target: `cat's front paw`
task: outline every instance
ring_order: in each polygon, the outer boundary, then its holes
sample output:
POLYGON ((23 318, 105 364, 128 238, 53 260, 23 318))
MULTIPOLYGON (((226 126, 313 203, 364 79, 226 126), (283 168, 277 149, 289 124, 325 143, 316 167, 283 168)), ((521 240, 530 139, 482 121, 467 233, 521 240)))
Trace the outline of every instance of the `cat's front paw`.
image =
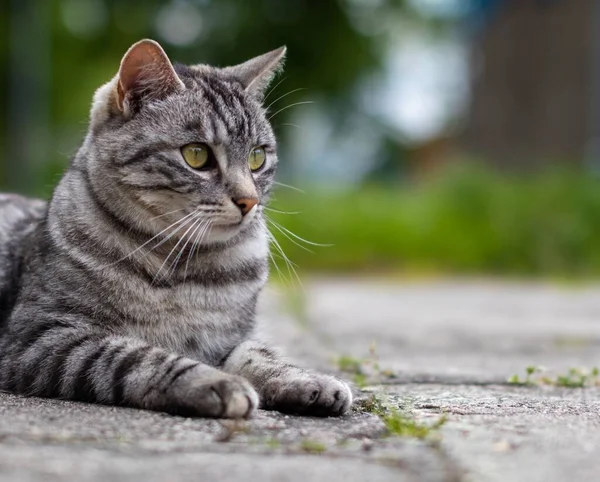
POLYGON ((262 399, 262 407, 266 409, 278 410, 287 413, 321 416, 339 416, 347 412, 352 403, 352 392, 347 384, 331 376, 326 375, 300 372, 273 378, 266 382, 261 391, 262 399))
POLYGON ((192 372, 189 376, 182 377, 171 389, 169 394, 171 401, 168 411, 183 415, 190 416, 225 418, 249 418, 258 407, 259 399, 258 395, 248 381, 241 377, 228 374, 215 370, 208 375, 203 371, 197 374, 192 372))

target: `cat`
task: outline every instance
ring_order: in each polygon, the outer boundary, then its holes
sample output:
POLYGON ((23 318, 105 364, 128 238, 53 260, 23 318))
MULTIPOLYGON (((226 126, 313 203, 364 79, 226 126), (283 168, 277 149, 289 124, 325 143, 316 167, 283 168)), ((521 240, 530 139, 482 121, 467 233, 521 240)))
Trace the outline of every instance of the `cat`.
POLYGON ((262 104, 268 84, 282 68, 285 46, 232 67, 173 65, 158 42, 142 39, 125 53, 116 76, 94 94, 88 133, 48 203, 13 195, 0 195, 0 390, 26 395, 133 407, 187 416, 238 418, 250 417, 258 407, 305 415, 338 416, 348 412, 353 397, 348 385, 334 377, 305 370, 288 363, 260 339, 255 324, 256 302, 268 276, 269 238, 264 214, 277 164, 276 140, 262 104))

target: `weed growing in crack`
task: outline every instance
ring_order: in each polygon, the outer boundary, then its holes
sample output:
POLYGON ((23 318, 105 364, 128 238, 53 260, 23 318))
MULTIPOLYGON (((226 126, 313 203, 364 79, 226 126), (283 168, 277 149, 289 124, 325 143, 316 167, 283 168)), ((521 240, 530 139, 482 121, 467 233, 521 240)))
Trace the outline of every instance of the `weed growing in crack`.
POLYGON ((521 379, 518 374, 515 374, 506 381, 510 384, 521 385, 533 385, 534 383, 532 377, 535 373, 542 372, 543 368, 536 366, 527 366, 525 370, 526 374, 525 378, 521 379))
POLYGON ((304 439, 300 445, 300 449, 305 452, 313 454, 322 454, 327 450, 327 446, 321 442, 309 439, 304 439))
POLYGON ((546 376, 540 376, 534 379, 533 375, 537 373, 542 373, 544 369, 539 367, 530 366, 526 368, 526 376, 523 380, 516 374, 510 377, 507 381, 509 384, 520 385, 545 385, 570 388, 584 388, 594 386, 600 386, 600 371, 596 366, 591 369, 577 368, 570 368, 566 374, 558 374, 554 377, 546 376))
POLYGON ((373 395, 369 398, 362 401, 358 408, 360 411, 376 415, 382 420, 386 427, 389 435, 422 439, 428 438, 435 433, 446 423, 447 419, 446 415, 444 415, 431 425, 421 423, 394 407, 390 407, 377 396, 373 395))
POLYGON ((265 442, 265 445, 270 449, 274 450, 280 448, 281 446, 281 442, 277 439, 273 437, 270 437, 272 438, 268 438, 265 442))
POLYGON ((369 383, 376 383, 382 380, 395 377, 395 373, 387 369, 381 369, 379 364, 377 352, 375 343, 372 343, 369 348, 369 356, 365 358, 357 358, 345 355, 338 357, 335 361, 337 368, 341 371, 352 375, 353 382, 360 388, 364 388, 369 383))

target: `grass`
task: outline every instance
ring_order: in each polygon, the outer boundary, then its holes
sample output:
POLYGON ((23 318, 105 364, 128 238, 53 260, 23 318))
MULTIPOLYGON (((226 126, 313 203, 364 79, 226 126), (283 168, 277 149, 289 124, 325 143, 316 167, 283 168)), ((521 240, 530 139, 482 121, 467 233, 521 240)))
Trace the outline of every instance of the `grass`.
POLYGON ((519 385, 545 385, 569 388, 583 388, 600 385, 600 371, 596 366, 590 369, 580 368, 570 368, 566 374, 558 374, 554 376, 541 375, 544 371, 541 367, 529 366, 526 369, 526 374, 525 378, 521 378, 518 374, 512 376, 506 381, 510 384, 519 385), (539 374, 536 378, 533 376, 539 374))
POLYGON ((270 437, 272 438, 268 438, 265 442, 265 445, 270 449, 274 450, 280 448, 281 446, 281 442, 277 439, 273 437, 270 437))
POLYGON ((358 358, 346 355, 343 355, 334 360, 334 363, 341 372, 344 372, 352 376, 352 380, 356 384, 358 388, 363 388, 370 383, 377 383, 395 376, 395 374, 390 369, 381 369, 378 359, 377 351, 375 342, 370 344, 369 351, 369 356, 365 358, 358 358))
POLYGON ((318 441, 309 439, 306 439, 301 442, 300 447, 301 450, 307 453, 316 454, 320 454, 324 453, 327 449, 326 445, 318 441))
POLYGON ((582 172, 559 170, 551 170, 533 175, 513 175, 496 173, 479 167, 463 166, 450 169, 425 182, 391 186, 373 185, 349 191, 313 188, 304 194, 280 187, 272 206, 280 211, 302 211, 294 215, 271 212, 270 217, 301 237, 315 243, 332 243, 334 247, 307 245, 296 238, 289 239, 276 230, 272 229, 289 258, 303 270, 332 273, 363 272, 394 272, 466 274, 488 274, 530 276, 549 276, 561 279, 586 278, 600 275, 600 184, 593 176, 582 172))
POLYGON ((394 407, 390 407, 375 395, 373 395, 363 402, 359 409, 363 412, 370 413, 379 416, 385 425, 389 435, 422 439, 428 438, 435 433, 446 423, 447 419, 445 414, 432 424, 429 425, 421 423, 394 407))

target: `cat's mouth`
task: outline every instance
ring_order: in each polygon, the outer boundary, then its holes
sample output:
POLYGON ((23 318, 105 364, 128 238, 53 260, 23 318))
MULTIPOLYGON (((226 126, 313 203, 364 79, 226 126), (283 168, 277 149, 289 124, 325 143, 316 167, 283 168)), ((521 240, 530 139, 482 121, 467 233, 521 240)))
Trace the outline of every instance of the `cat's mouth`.
POLYGON ((213 227, 225 231, 238 231, 243 227, 247 226, 255 220, 257 211, 258 211, 257 206, 254 206, 249 212, 242 216, 237 217, 237 219, 233 219, 219 220, 213 223, 213 227))

